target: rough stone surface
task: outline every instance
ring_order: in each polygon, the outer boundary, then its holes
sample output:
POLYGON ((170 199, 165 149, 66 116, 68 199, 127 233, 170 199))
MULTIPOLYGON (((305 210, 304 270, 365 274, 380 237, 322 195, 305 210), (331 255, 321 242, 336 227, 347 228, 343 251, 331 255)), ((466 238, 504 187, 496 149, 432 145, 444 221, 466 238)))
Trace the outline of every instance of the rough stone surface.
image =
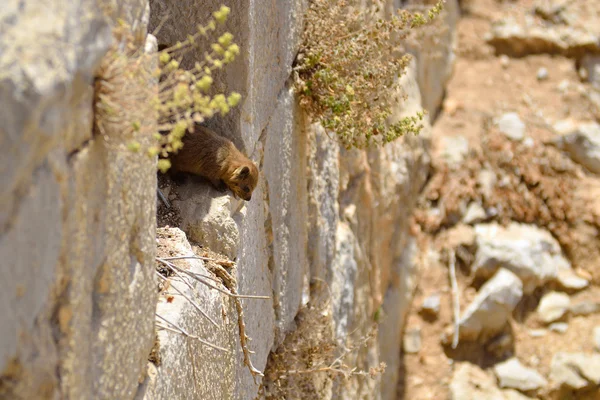
POLYGON ((500 132, 512 140, 518 141, 523 140, 526 126, 525 125, 517 113, 511 112, 512 113, 507 113, 499 117, 495 122, 500 132))
POLYGON ((207 247, 214 251, 233 259, 237 253, 239 244, 239 231, 233 216, 235 212, 235 206, 242 205, 227 194, 220 193, 208 185, 199 185, 191 182, 179 187, 179 199, 173 202, 173 206, 177 208, 182 219, 181 228, 185 230, 191 240, 207 247))
POLYGON ((600 125, 592 122, 579 125, 575 130, 565 135, 559 139, 559 145, 567 151, 572 159, 585 167, 594 173, 600 174, 600 125))
POLYGON ((593 338, 595 349, 600 352, 600 326, 596 326, 593 330, 593 338))
POLYGON ((482 336, 489 337, 499 332, 506 324, 514 308, 520 300, 523 294, 523 286, 518 277, 507 269, 500 269, 492 278, 481 287, 476 297, 464 312, 459 321, 459 337, 464 340, 471 341, 476 340, 482 336))
MULTIPOLYGON (((92 135, 93 74, 112 42, 111 26, 118 16, 142 29, 145 6, 142 2, 118 2, 120 13, 105 18, 94 1, 39 5, 11 2, 2 9, 2 34, 0 38, 0 98, 2 102, 0 141, 9 149, 0 162, 3 186, 0 190, 0 257, 5 261, 0 272, 10 289, 1 293, 0 364, 1 396, 12 399, 49 398, 132 398, 145 375, 146 362, 152 345, 155 301, 154 250, 156 163, 144 156, 124 151, 122 128, 111 126, 106 133, 110 141, 92 135)), ((141 127, 152 129, 153 115, 140 115, 141 127)))
MULTIPOLYGON (((165 329, 159 329, 157 336, 158 345, 157 358, 160 362, 148 364, 149 378, 141 388, 136 399, 166 399, 170 398, 227 399, 234 398, 233 389, 234 370, 237 361, 235 356, 237 343, 235 339, 237 334, 236 311, 227 297, 199 282, 188 278, 188 285, 179 279, 171 278, 168 293, 173 296, 168 301, 167 296, 161 296, 156 308, 156 321, 159 326, 175 329, 173 323, 190 334, 229 351, 229 353, 211 348, 193 339, 187 339, 180 333, 165 329), (215 328, 207 319, 196 310, 192 303, 178 293, 181 292, 201 306, 203 311, 219 325, 215 328), (228 317, 220 310, 226 310, 228 317)), ((184 233, 178 228, 159 229, 158 236, 158 257, 195 255, 184 233)), ((174 262, 176 266, 191 273, 211 276, 201 260, 185 259, 174 262)))
POLYGON ((562 254, 561 247, 549 232, 533 226, 515 223, 511 223, 506 228, 495 223, 478 225, 475 227, 477 250, 472 269, 476 276, 489 277, 496 269, 501 267, 509 269, 517 275, 523 283, 524 294, 528 294, 541 285, 556 278, 559 269, 571 270, 570 264, 562 254))
MULTIPOLYGON (((417 80, 421 91, 423 107, 435 118, 440 108, 445 92, 446 85, 452 74, 455 56, 456 38, 456 29, 460 12, 457 0, 447 0, 441 15, 434 22, 434 29, 421 31, 420 30, 418 40, 407 40, 408 51, 415 56, 418 65, 417 80)), ((418 3, 431 5, 436 2, 429 0, 419 0, 418 3)))
POLYGON ((546 323, 550 323, 560 319, 569 311, 570 299, 568 295, 560 292, 551 292, 544 295, 540 301, 537 310, 540 320, 546 323))
POLYGON ((547 385, 547 382, 543 376, 533 369, 523 366, 518 359, 512 357, 511 359, 495 365, 494 370, 495 374, 499 381, 499 386, 503 388, 510 388, 525 392, 538 390, 547 385))
POLYGON ((556 388, 565 387, 576 390, 586 389, 600 385, 600 354, 584 353, 572 353, 558 352, 553 356, 551 364, 550 379, 556 388))
POLYGON ((400 349, 402 345, 402 332, 411 301, 417 282, 417 262, 418 250, 415 240, 410 240, 405 250, 403 258, 396 266, 398 277, 397 283, 391 286, 385 294, 383 308, 386 317, 382 322, 379 331, 379 340, 381 352, 381 361, 386 363, 387 367, 382 378, 382 399, 392 400, 396 398, 398 380, 400 379, 400 372, 401 358, 392 353, 391 349, 400 349))
POLYGON ((581 56, 587 52, 596 52, 600 51, 597 32, 591 32, 585 29, 578 29, 571 26, 559 25, 544 26, 543 23, 535 22, 530 20, 520 21, 510 18, 494 23, 491 31, 486 40, 495 48, 497 53, 519 57, 531 54, 539 54, 543 53, 558 54, 570 57, 581 56))

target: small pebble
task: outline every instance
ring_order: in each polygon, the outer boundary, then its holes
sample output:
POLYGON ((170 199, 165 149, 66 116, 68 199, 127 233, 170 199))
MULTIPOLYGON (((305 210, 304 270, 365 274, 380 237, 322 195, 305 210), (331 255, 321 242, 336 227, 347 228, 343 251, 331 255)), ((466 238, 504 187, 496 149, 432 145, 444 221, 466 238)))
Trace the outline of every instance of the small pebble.
POLYGON ((561 334, 566 332, 568 328, 568 324, 563 322, 558 322, 556 323, 552 323, 549 327, 550 330, 561 334))
POLYGON ((420 352, 421 344, 420 327, 416 328, 412 328, 406 331, 404 335, 403 345, 403 349, 406 353, 410 353, 412 354, 420 352))
POLYGON ((433 318, 437 318, 440 310, 440 306, 441 298, 439 294, 434 294, 427 297, 423 302, 421 308, 421 313, 425 315, 433 318))
POLYGON ((529 336, 536 338, 545 336, 547 333, 548 332, 544 329, 530 329, 528 332, 529 336))
POLYGON ((537 77, 538 81, 542 81, 547 79, 548 77, 548 72, 546 68, 542 67, 538 69, 537 73, 537 77))
POLYGON ((500 59, 500 63, 503 68, 507 68, 510 62, 510 60, 508 56, 506 55, 502 55, 498 58, 500 59))

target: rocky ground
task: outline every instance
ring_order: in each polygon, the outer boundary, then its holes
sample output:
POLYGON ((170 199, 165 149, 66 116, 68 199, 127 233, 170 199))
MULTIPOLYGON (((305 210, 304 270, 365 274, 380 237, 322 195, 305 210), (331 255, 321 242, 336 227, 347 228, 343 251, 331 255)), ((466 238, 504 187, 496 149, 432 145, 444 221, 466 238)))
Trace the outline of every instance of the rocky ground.
POLYGON ((421 249, 420 276, 404 335, 404 379, 398 389, 401 399, 600 399, 600 198, 600 55, 600 6, 600 2, 587 0, 520 0, 516 1, 464 0, 458 31, 457 60, 442 109, 433 126, 434 160, 430 178, 424 189, 414 221, 421 249), (456 289, 451 278, 453 268, 456 272, 456 289))

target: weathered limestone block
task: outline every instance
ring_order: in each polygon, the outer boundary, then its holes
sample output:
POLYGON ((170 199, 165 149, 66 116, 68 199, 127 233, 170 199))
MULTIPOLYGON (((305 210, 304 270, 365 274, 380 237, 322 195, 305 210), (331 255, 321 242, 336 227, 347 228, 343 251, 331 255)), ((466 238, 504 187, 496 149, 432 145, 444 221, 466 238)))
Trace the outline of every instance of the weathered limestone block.
POLYGON ((303 121, 302 114, 295 102, 293 90, 283 90, 278 99, 277 107, 266 129, 266 138, 263 167, 268 199, 268 213, 265 228, 269 250, 269 267, 274 275, 273 286, 273 301, 278 330, 287 331, 293 327, 293 321, 301 303, 303 293, 307 291, 305 281, 308 273, 307 236, 306 218, 308 213, 306 176, 307 148, 307 139, 302 128, 303 121))
POLYGON ((381 389, 382 399, 396 400, 398 383, 400 376, 400 351, 402 344, 402 337, 405 321, 417 282, 417 263, 418 249, 415 240, 409 240, 401 258, 393 272, 395 276, 384 297, 383 310, 384 319, 379 330, 379 344, 381 359, 387 366, 386 370, 381 379, 382 384, 381 389))
POLYGON ((228 193, 221 193, 214 189, 208 183, 200 184, 194 181, 189 181, 178 188, 178 199, 172 203, 178 210, 182 220, 180 227, 187 232, 190 240, 209 247, 212 250, 233 259, 237 255, 239 243, 239 233, 237 225, 232 216, 242 204, 240 200, 236 200, 228 193))
POLYGON ((50 151, 60 145, 69 153, 91 137, 91 108, 92 90, 89 84, 100 59, 111 44, 111 36, 108 22, 103 19, 95 1, 83 0, 66 7, 60 3, 47 3, 40 10, 40 5, 10 0, 4 3, 0 15, 2 21, 2 36, 0 40, 0 68, 3 72, 0 82, 0 101, 3 105, 0 110, 0 141, 5 150, 0 162, 3 183, 0 188, 0 235, 10 228, 19 212, 20 200, 34 183, 34 171, 43 166, 50 151), (82 21, 83 14, 87 20, 82 21))
MULTIPOLYGON (((440 108, 445 92, 446 85, 452 75, 454 63, 458 20, 460 15, 458 0, 449 0, 444 3, 444 9, 432 26, 417 30, 411 39, 407 42, 408 51, 415 56, 417 63, 417 78, 422 98, 422 106, 435 118, 440 108)), ((423 4, 430 7, 437 2, 433 0, 413 0, 408 3, 423 4)))
MULTIPOLYGON (((228 350, 228 353, 209 347, 193 338, 186 338, 183 334, 170 330, 159 328, 157 333, 158 347, 156 362, 148 364, 149 377, 135 398, 139 400, 166 399, 234 399, 233 382, 236 359, 235 338, 238 331, 236 311, 227 297, 193 279, 187 279, 193 289, 180 280, 171 278, 170 285, 175 288, 167 291, 174 296, 170 302, 165 297, 161 297, 156 308, 157 324, 176 330, 173 324, 183 329, 188 333, 212 344, 228 350), (178 294, 177 289, 196 302, 209 317, 219 325, 215 326, 197 311, 190 301, 178 294)), ((158 256, 162 257, 172 253, 183 256, 195 255, 183 232, 177 228, 159 229, 158 236, 158 256)), ((184 259, 174 262, 176 266, 195 274, 210 276, 210 272, 204 266, 202 260, 184 259)))
MULTIPOLYGON (((2 292, 2 329, 0 341, 0 395, 12 398, 132 398, 144 374, 146 361, 152 344, 153 314, 155 299, 153 270, 154 246, 156 161, 126 151, 119 132, 111 143, 92 135, 92 116, 93 74, 111 43, 111 19, 103 15, 96 2, 84 0, 70 4, 44 6, 12 2, 2 9, 3 31, 0 41, 0 64, 5 73, 0 81, 0 95, 3 105, 0 115, 0 140, 8 149, 0 164, 3 181, 0 197, 0 258, 6 261, 1 268, 4 283, 14 290, 2 292)), ((140 16, 144 3, 120 3, 120 12, 140 16)), ((156 119, 153 115, 141 115, 142 127, 148 127, 156 119)))

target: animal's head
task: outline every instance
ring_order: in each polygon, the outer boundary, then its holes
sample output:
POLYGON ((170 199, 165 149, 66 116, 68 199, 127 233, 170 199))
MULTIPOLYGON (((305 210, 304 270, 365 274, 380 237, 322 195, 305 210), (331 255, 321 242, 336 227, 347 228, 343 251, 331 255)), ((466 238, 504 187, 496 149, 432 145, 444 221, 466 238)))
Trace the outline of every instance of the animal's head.
POLYGON ((240 197, 246 201, 250 201, 253 192, 258 182, 259 173, 258 169, 254 163, 250 161, 237 167, 233 172, 227 183, 228 186, 232 191, 236 197, 240 197))

